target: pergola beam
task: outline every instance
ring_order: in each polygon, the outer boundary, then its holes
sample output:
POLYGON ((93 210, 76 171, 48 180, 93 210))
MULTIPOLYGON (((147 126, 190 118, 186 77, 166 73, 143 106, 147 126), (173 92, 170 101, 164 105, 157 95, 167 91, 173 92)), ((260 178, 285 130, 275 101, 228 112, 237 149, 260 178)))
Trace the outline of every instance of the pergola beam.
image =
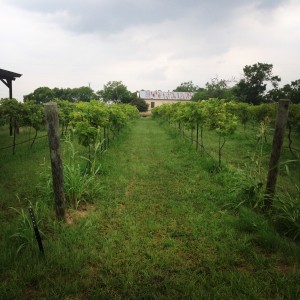
POLYGON ((16 79, 17 77, 21 77, 23 75, 13 72, 2 69, 0 69, 0 79, 3 83, 3 84, 7 86, 9 90, 9 97, 11 100, 12 96, 12 81, 16 79))

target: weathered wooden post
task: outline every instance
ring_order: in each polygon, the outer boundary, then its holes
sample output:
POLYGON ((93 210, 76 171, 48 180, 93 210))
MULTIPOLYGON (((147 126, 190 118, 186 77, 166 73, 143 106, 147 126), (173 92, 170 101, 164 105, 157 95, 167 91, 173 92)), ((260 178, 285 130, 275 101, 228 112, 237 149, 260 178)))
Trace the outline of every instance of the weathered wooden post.
POLYGON ((52 174, 55 205, 56 215, 58 219, 63 220, 65 219, 65 202, 63 178, 63 167, 62 163, 60 142, 59 131, 59 125, 57 108, 57 104, 53 102, 48 103, 44 104, 49 143, 51 164, 52 174))
POLYGON ((287 123, 289 105, 290 101, 287 99, 280 99, 279 102, 277 114, 274 134, 273 139, 271 157, 270 157, 268 174, 265 194, 264 199, 264 210, 267 211, 271 208, 275 191, 278 173, 279 169, 278 165, 281 153, 282 146, 284 139, 285 128, 287 123))
POLYGON ((196 151, 198 151, 199 143, 199 123, 197 123, 196 128, 196 151))

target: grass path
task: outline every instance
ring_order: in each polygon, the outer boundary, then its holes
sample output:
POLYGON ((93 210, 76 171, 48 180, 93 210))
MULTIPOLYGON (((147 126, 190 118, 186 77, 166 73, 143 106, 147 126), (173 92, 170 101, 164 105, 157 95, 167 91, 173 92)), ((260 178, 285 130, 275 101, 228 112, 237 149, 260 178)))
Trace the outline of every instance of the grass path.
POLYGON ((131 133, 118 147, 109 152, 106 161, 106 201, 101 201, 102 227, 99 234, 104 236, 104 243, 100 246, 103 252, 99 258, 101 265, 106 265, 107 271, 101 280, 117 295, 136 298, 150 297, 185 298, 243 299, 268 298, 280 297, 280 284, 285 285, 290 279, 278 272, 264 253, 256 255, 246 236, 240 236, 234 228, 235 217, 227 213, 222 207, 226 199, 223 179, 213 178, 207 170, 209 163, 204 163, 181 141, 164 130, 152 119, 141 119, 132 129, 131 133), (259 268, 260 276, 255 272, 259 268))
MULTIPOLYGON (((264 219, 244 209, 243 218, 225 209, 223 205, 232 198, 229 182, 232 182, 232 174, 226 170, 218 174, 211 174, 212 162, 201 158, 182 139, 153 120, 147 118, 139 120, 113 144, 104 157, 99 180, 103 185, 101 196, 85 211, 74 212, 72 224, 49 226, 44 244, 47 261, 38 260, 35 251, 26 250, 19 256, 15 256, 15 248, 1 253, 2 266, 0 270, 0 298, 7 299, 299 299, 300 292, 299 283, 300 275, 298 258, 299 247, 276 236, 268 227, 264 219), (248 232, 236 229, 242 227, 248 232)), ((14 228, 7 227, 2 236, 12 235, 14 228)), ((12 246, 8 238, 3 245, 4 249, 12 246)))

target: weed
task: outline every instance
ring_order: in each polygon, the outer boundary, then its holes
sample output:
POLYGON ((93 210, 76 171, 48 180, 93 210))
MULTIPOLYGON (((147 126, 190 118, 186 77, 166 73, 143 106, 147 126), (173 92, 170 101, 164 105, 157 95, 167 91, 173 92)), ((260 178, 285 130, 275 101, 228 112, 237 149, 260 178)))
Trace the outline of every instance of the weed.
POLYGON ((277 196, 274 203, 273 214, 273 218, 277 228, 285 234, 292 237, 295 240, 300 239, 300 199, 293 197, 288 193, 286 191, 285 195, 277 196))
POLYGON ((262 191, 263 183, 255 178, 245 174, 245 172, 237 170, 236 172, 230 171, 229 175, 225 173, 226 177, 231 177, 230 181, 227 185, 231 194, 230 201, 225 204, 225 208, 226 207, 234 209, 237 209, 242 206, 246 206, 254 209, 261 210, 263 203, 263 196, 262 191))
MULTIPOLYGON (((69 156, 64 165, 64 187, 66 199, 69 204, 74 208, 77 209, 82 201, 85 202, 92 199, 96 196, 101 187, 96 178, 100 168, 96 164, 96 157, 92 162, 89 160, 91 166, 88 170, 82 168, 79 162, 79 158, 84 158, 81 156, 79 157, 78 153, 75 148, 71 141, 67 140, 65 142, 69 156)), ((101 147, 101 143, 98 143, 95 148, 95 156, 101 147)))
MULTIPOLYGON (((26 248, 33 248, 34 243, 36 243, 35 238, 33 225, 30 217, 29 216, 29 212, 24 209, 18 209, 11 207, 11 209, 15 211, 19 215, 18 224, 16 232, 12 235, 10 237, 16 240, 18 246, 17 251, 17 255, 22 250, 26 248)), ((33 207, 33 209, 35 213, 36 220, 36 224, 39 226, 41 222, 40 215, 40 206, 39 202, 36 202, 34 206, 29 200, 29 206, 33 207)), ((45 234, 39 229, 41 236, 45 237, 45 234)))
MULTIPOLYGON (((300 239, 300 185, 300 172, 299 174, 298 183, 294 183, 295 191, 293 194, 287 191, 278 194, 274 202, 273 212, 273 216, 272 216, 277 228, 286 235, 292 237, 295 241, 300 239)), ((300 162, 299 155, 296 159, 285 161, 281 163, 285 168, 286 172, 288 176, 291 180, 293 179, 290 172, 290 167, 299 168, 300 162)))
POLYGON ((257 145, 255 150, 249 155, 244 158, 250 159, 250 163, 244 163, 244 171, 236 171, 237 176, 236 180, 233 184, 231 190, 236 196, 235 200, 231 203, 226 204, 235 209, 243 205, 250 207, 257 210, 261 210, 263 207, 263 197, 262 190, 264 183, 263 163, 264 159, 264 151, 266 140, 266 135, 268 130, 268 126, 270 122, 269 118, 265 118, 260 124, 257 135, 257 145))
POLYGON ((39 181, 37 185, 37 189, 39 193, 40 198, 41 198, 47 201, 48 203, 53 197, 52 179, 51 174, 51 167, 46 163, 46 159, 44 158, 42 163, 40 165, 39 181))

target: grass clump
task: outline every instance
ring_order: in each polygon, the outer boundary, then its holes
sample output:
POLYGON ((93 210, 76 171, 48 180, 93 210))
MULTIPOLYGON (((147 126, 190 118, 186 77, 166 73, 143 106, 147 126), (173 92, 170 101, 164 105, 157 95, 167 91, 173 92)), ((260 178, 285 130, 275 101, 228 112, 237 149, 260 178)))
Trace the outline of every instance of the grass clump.
MULTIPOLYGON (((11 209, 15 211, 18 215, 17 226, 14 233, 9 237, 16 241, 17 248, 16 252, 18 255, 20 251, 26 248, 34 249, 36 243, 34 234, 34 230, 32 221, 28 213, 24 208, 18 209, 12 207, 11 209)), ((33 208, 35 213, 36 224, 39 228, 41 224, 40 211, 41 213, 40 203, 36 202, 34 206, 30 201, 29 206, 33 208)), ((39 229, 41 237, 46 237, 43 231, 39 229)))
POLYGON ((292 196, 288 193, 285 194, 280 196, 280 195, 276 197, 273 209, 273 219, 278 230, 286 235, 291 237, 295 240, 300 240, 300 199, 292 196))
MULTIPOLYGON (((73 208, 78 209, 79 205, 83 202, 87 202, 91 201, 96 197, 98 193, 101 188, 101 184, 97 180, 97 175, 101 167, 96 167, 99 162, 95 154, 93 161, 91 161, 84 157, 79 157, 78 153, 70 140, 66 140, 65 142, 67 157, 65 161, 63 170, 64 174, 64 187, 66 199, 67 203, 73 208), (88 167, 82 163, 88 160, 88 167)), ((99 148, 100 149, 100 144, 95 148, 96 155, 99 148)))

